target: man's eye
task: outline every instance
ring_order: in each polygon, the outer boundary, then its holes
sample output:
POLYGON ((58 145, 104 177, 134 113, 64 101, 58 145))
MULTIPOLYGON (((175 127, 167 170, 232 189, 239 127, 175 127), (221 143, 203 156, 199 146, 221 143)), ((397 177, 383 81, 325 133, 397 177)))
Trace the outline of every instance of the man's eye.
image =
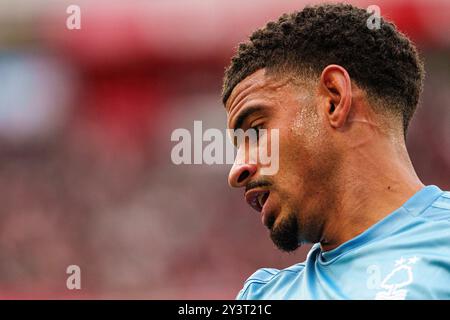
POLYGON ((250 128, 253 130, 255 130, 255 131, 257 135, 259 134, 259 130, 262 129, 263 126, 261 125, 257 125, 250 128))
POLYGON ((262 124, 258 125, 251 127, 252 131, 253 129, 256 135, 256 141, 259 141, 260 137, 260 131, 263 127, 263 125, 262 124))

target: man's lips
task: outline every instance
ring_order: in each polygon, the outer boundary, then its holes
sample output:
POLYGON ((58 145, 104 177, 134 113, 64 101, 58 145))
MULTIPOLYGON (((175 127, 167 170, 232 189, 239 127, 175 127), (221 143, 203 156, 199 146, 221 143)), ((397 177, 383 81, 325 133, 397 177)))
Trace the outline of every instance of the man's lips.
POLYGON ((266 190, 257 189, 253 189, 248 191, 245 193, 245 198, 248 204, 254 209, 259 212, 261 212, 267 199, 269 195, 270 191, 266 190))
POLYGON ((264 205, 265 205, 271 191, 258 188, 257 188, 249 190, 245 194, 245 198, 247 203, 254 209, 259 212, 262 212, 262 220, 264 225, 266 225, 267 221, 266 213, 264 209, 264 205))

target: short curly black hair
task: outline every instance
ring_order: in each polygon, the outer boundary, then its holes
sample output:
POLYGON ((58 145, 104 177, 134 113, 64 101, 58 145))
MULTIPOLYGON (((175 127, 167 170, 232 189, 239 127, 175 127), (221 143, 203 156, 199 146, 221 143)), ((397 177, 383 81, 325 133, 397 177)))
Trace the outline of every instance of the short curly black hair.
POLYGON ((384 109, 403 116, 403 128, 405 133, 416 108, 423 85, 424 69, 414 44, 403 34, 397 30, 394 24, 381 18, 379 28, 369 28, 366 23, 372 15, 365 10, 346 4, 323 4, 314 6, 307 6, 303 10, 289 14, 284 14, 275 22, 270 22, 264 27, 255 31, 247 42, 240 44, 237 51, 225 73, 222 95, 224 105, 235 86, 242 80, 256 71, 263 68, 274 71, 286 68, 300 72, 308 70, 318 77, 327 65, 336 64, 345 68, 353 81, 367 92, 368 96, 386 102, 384 109))

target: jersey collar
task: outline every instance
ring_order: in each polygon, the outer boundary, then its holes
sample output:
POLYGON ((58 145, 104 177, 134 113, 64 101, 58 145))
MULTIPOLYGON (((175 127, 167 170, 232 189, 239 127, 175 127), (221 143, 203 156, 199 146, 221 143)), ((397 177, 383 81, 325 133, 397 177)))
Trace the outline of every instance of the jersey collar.
POLYGON ((364 244, 377 238, 391 234, 395 230, 396 230, 406 222, 410 216, 418 216, 430 206, 443 192, 440 188, 434 185, 430 185, 424 187, 407 200, 401 207, 395 210, 384 218, 367 229, 367 230, 336 248, 328 251, 321 251, 320 244, 318 243, 314 245, 312 251, 319 250, 318 260, 323 264, 328 264, 332 262, 341 255, 364 244))

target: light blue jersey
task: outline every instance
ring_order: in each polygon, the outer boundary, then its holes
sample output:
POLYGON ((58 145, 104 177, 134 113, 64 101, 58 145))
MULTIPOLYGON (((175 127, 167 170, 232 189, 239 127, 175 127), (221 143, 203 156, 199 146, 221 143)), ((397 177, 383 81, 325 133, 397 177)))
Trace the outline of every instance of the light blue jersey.
POLYGON ((322 252, 319 244, 315 244, 311 249, 305 261, 282 270, 264 268, 257 271, 246 281, 243 288, 238 294, 237 299, 450 299, 450 192, 444 192, 436 186, 426 186, 419 191, 402 206, 361 234, 330 251, 322 252))

